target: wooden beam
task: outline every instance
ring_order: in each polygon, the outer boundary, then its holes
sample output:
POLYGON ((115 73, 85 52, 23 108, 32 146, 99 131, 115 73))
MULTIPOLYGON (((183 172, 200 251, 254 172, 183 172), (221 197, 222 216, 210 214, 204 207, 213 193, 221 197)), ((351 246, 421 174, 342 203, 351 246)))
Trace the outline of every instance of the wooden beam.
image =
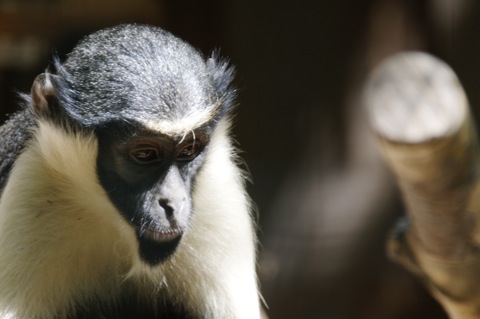
POLYGON ((479 151, 477 136, 470 113, 466 96, 454 72, 443 62, 427 54, 416 52, 398 54, 387 60, 374 71, 366 87, 365 99, 372 126, 377 135, 385 157, 396 177, 408 211, 409 222, 393 236, 388 245, 390 255, 424 280, 425 284, 445 308, 451 317, 457 319, 480 318, 480 256, 478 250, 480 230, 477 225, 480 212, 479 151))

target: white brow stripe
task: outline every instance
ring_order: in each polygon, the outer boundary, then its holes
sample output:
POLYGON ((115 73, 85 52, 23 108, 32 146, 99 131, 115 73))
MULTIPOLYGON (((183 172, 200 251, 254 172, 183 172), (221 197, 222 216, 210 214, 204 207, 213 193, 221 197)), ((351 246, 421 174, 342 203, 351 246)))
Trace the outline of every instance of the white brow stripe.
POLYGON ((179 135, 188 132, 192 131, 196 128, 210 121, 213 117, 215 113, 215 109, 211 109, 207 112, 204 112, 173 121, 163 120, 148 120, 143 123, 149 129, 168 135, 179 135))

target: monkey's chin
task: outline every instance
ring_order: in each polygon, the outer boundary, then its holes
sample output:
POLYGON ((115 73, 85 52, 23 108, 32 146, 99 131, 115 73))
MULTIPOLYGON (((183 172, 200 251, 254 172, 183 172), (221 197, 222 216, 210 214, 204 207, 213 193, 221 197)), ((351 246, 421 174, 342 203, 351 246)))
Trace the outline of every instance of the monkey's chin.
POLYGON ((165 261, 174 254, 181 240, 183 232, 166 233, 162 232, 162 233, 155 232, 155 234, 148 234, 144 232, 141 236, 138 232, 137 234, 139 245, 139 255, 142 260, 147 264, 151 266, 155 266, 165 261))
POLYGON ((178 227, 161 229, 146 227, 140 227, 135 223, 133 223, 139 243, 139 256, 145 263, 151 266, 155 266, 167 260, 176 250, 182 238, 184 231, 184 229, 178 227))

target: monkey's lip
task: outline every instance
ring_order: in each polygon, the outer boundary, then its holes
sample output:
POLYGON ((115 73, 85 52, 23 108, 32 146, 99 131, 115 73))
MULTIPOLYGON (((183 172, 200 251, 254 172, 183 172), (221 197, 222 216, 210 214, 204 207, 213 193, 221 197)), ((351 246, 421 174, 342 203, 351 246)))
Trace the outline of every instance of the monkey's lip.
POLYGON ((184 229, 177 227, 168 228, 162 229, 158 229, 151 227, 142 226, 137 222, 133 220, 131 223, 134 227, 140 237, 152 240, 158 242, 168 242, 173 240, 183 235, 184 229))
POLYGON ((157 242, 166 242, 171 241, 179 237, 183 234, 183 230, 179 228, 172 228, 164 230, 160 230, 149 228, 144 228, 140 233, 142 237, 145 237, 151 240, 153 240, 157 242))

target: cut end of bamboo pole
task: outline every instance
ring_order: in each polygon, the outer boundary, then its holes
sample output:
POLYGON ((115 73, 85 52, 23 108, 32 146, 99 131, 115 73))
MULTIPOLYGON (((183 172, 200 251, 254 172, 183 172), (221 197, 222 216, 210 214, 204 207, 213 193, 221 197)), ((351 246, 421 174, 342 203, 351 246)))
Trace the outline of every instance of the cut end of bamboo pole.
POLYGON ((468 107, 465 93, 456 75, 448 65, 433 56, 419 52, 408 52, 398 54, 386 60, 373 72, 368 82, 365 93, 365 99, 372 127, 379 135, 390 141, 415 144, 452 135, 460 128, 468 113, 468 107))

